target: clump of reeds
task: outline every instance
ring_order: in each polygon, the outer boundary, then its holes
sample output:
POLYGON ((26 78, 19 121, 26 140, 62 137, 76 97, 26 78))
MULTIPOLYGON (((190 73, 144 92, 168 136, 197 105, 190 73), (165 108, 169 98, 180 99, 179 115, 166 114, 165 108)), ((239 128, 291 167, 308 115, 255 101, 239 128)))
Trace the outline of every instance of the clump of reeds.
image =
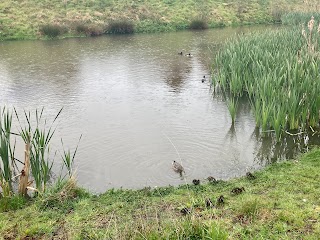
POLYGON ((39 30, 41 34, 48 37, 49 38, 55 38, 62 34, 66 32, 66 29, 61 26, 57 24, 46 24, 39 27, 39 30))
POLYGON ((232 121, 232 125, 234 125, 236 116, 237 109, 238 103, 237 99, 234 97, 230 97, 227 101, 227 105, 232 121))
POLYGON ((318 12, 289 12, 291 13, 284 14, 281 16, 281 20, 282 24, 289 25, 299 25, 303 24, 303 25, 307 24, 310 19, 312 16, 316 19, 320 19, 320 13, 318 12))
POLYGON ((114 21, 110 22, 107 28, 107 33, 118 34, 130 34, 134 33, 134 25, 131 21, 125 20, 120 20, 118 21, 114 21))
POLYGON ((189 26, 190 29, 195 30, 201 30, 208 29, 208 23, 203 19, 195 19, 193 20, 192 20, 189 26))
MULTIPOLYGON (((61 140, 62 145, 63 149, 63 154, 61 156, 63 163, 62 168, 64 168, 65 167, 68 173, 67 173, 70 179, 73 175, 74 177, 73 168, 74 162, 76 154, 78 149, 79 143, 82 137, 82 134, 79 139, 79 141, 73 154, 72 155, 70 149, 65 150, 64 145, 62 139, 61 140)), ((64 177, 61 178, 64 179, 64 177)))
POLYGON ((241 96, 244 94, 249 97, 257 126, 262 128, 263 131, 272 130, 276 132, 276 136, 279 141, 282 131, 290 130, 305 129, 309 127, 315 128, 319 127, 320 93, 320 81, 316 81, 320 78, 320 59, 318 54, 320 35, 320 26, 316 26, 313 17, 309 22, 307 31, 304 30, 303 34, 297 29, 286 29, 262 33, 250 34, 228 41, 225 46, 217 55, 215 62, 215 66, 217 73, 217 81, 223 90, 235 96, 241 96))
MULTIPOLYGON (((45 192, 50 179, 51 178, 53 162, 52 154, 50 152, 50 143, 55 133, 55 129, 54 124, 63 109, 61 109, 58 113, 51 124, 47 127, 47 121, 43 117, 43 109, 40 111, 36 110, 34 119, 30 112, 24 112, 25 119, 22 121, 27 123, 24 126, 16 110, 14 109, 15 115, 20 125, 20 133, 11 133, 12 115, 8 109, 4 108, 0 112, 0 197, 11 197, 14 193, 14 189, 13 184, 18 177, 20 178, 19 187, 19 193, 24 196, 27 195, 27 189, 31 189, 37 193, 41 193, 45 192), (11 139, 11 135, 15 135, 15 137, 20 138, 25 142, 25 158, 24 162, 15 158, 14 156, 15 150, 15 142, 11 139), (23 164, 23 168, 19 170, 16 161, 18 161, 23 164)), ((69 150, 64 150, 63 163, 67 169, 69 178, 72 178, 72 169, 77 147, 72 156, 69 150)))
POLYGON ((99 36, 103 34, 104 34, 105 31, 102 26, 96 25, 97 24, 92 24, 78 23, 75 27, 75 29, 78 34, 83 34, 87 36, 99 36))
POLYGON ((75 204, 77 199, 82 198, 80 197, 88 196, 88 193, 82 189, 77 186, 77 184, 76 180, 72 175, 69 179, 65 180, 59 180, 56 185, 43 195, 40 201, 40 208, 43 209, 56 209, 62 211, 68 211, 75 204))

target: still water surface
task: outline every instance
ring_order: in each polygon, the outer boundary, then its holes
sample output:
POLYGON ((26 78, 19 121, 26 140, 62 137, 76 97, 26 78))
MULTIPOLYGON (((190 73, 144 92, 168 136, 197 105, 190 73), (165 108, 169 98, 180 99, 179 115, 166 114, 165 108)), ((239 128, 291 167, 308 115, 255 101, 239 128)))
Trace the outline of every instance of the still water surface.
MULTIPOLYGON (((218 29, 199 32, 185 32, 121 36, 108 36, 96 38, 58 40, 59 41, 38 41, 6 42, 0 43, 0 105, 15 106, 22 116, 23 109, 34 111, 44 106, 46 119, 52 119, 62 106, 64 108, 59 120, 57 133, 52 148, 61 149, 60 136, 68 147, 74 149, 81 134, 83 135, 76 158, 77 173, 80 184, 94 191, 100 192, 113 187, 138 188, 149 186, 177 185, 185 182, 171 168, 172 161, 181 159, 186 171, 186 180, 191 182, 193 178, 203 179, 211 175, 219 179, 226 179, 245 174, 246 171, 258 168, 278 157, 291 157, 296 151, 301 149, 301 139, 285 139, 281 144, 275 145, 271 138, 262 138, 255 128, 255 124, 248 104, 245 100, 240 102, 235 128, 231 128, 231 121, 225 101, 219 94, 213 96, 209 81, 201 82, 202 77, 210 78, 212 60, 217 50, 226 39, 236 34, 265 29, 267 27, 218 29), (181 51, 194 55, 190 57, 178 55, 181 51)), ((58 152, 56 162, 60 161, 58 152)))

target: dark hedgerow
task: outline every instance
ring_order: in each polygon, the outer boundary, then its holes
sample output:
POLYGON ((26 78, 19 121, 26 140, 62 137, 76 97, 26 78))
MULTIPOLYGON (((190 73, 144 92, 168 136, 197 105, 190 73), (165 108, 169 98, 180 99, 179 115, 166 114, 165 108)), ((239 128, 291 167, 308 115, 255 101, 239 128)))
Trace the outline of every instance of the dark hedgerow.
POLYGON ((54 38, 59 36, 60 35, 66 31, 60 25, 54 24, 46 24, 41 26, 40 26, 39 30, 41 34, 50 38, 54 38))
POLYGON ((120 34, 130 34, 134 33, 134 24, 132 22, 125 20, 119 20, 121 21, 116 21, 110 22, 107 29, 107 33, 120 34))
POLYGON ((192 20, 189 26, 189 28, 195 30, 199 30, 208 29, 208 25, 206 21, 201 19, 194 19, 196 20, 192 20))

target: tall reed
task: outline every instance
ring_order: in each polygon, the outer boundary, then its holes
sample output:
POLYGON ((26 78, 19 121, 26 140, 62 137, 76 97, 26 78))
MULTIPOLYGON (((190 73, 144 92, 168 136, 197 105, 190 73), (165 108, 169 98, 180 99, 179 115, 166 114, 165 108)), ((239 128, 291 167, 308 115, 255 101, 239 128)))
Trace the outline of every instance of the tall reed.
POLYGON ((16 110, 14 109, 18 120, 20 124, 20 134, 26 145, 30 141, 30 155, 31 173, 34 179, 35 185, 38 192, 45 192, 47 184, 50 177, 51 171, 53 164, 53 160, 50 160, 50 142, 55 132, 56 128, 52 127, 54 123, 60 114, 62 110, 62 108, 58 113, 49 127, 46 126, 47 121, 44 121, 43 126, 41 126, 44 107, 40 112, 36 109, 35 116, 35 126, 32 125, 31 113, 24 111, 24 114, 27 125, 23 127, 16 110))
POLYGON ((232 125, 234 125, 236 116, 237 108, 238 104, 238 100, 234 97, 230 97, 227 101, 227 105, 231 118, 232 121, 232 125))
MULTIPOLYGON (((12 121, 12 116, 10 112, 4 107, 3 107, 1 112, 1 107, 0 110, 0 160, 1 158, 0 165, 0 187, 2 191, 3 196, 9 196, 13 190, 12 181, 12 175, 13 171, 12 170, 13 166, 12 164, 13 154, 10 142, 10 137, 12 121)), ((1 197, 1 193, 0 191, 0 195, 1 197)))
POLYGON ((217 81, 224 92, 229 92, 235 96, 248 95, 255 118, 257 126, 261 126, 262 130, 272 129, 276 131, 277 138, 280 138, 280 130, 292 130, 300 128, 304 129, 308 126, 314 127, 319 127, 320 93, 320 55, 319 51, 320 35, 320 26, 315 25, 313 18, 308 22, 308 26, 302 31, 296 28, 248 34, 239 38, 234 38, 228 41, 216 56, 214 66, 217 76, 217 81))
MULTIPOLYGON (((75 150, 72 155, 70 149, 65 150, 64 145, 62 139, 61 140, 62 145, 63 149, 63 154, 61 156, 63 163, 62 168, 65 167, 68 173, 69 178, 71 178, 73 175, 73 167, 75 158, 82 135, 81 135, 79 139, 78 143, 75 150)), ((63 176, 62 179, 64 178, 63 176)))
MULTIPOLYGON (((43 118, 44 107, 40 111, 36 110, 34 116, 29 112, 24 111, 24 118, 21 120, 15 108, 14 109, 15 115, 20 127, 19 135, 11 132, 12 120, 12 115, 7 108, 3 107, 0 111, 0 191, 0 197, 7 197, 14 194, 14 186, 13 188, 14 179, 19 176, 27 176, 26 180, 28 183, 28 174, 22 172, 29 168, 27 167, 23 168, 18 176, 13 176, 18 168, 15 161, 18 161, 23 164, 24 163, 14 157, 15 150, 15 142, 12 143, 11 135, 13 134, 24 141, 26 146, 26 152, 30 152, 30 161, 32 181, 29 182, 35 182, 35 188, 32 188, 38 193, 45 192, 51 176, 54 162, 54 157, 50 150, 50 144, 56 130, 54 124, 61 113, 62 109, 61 108, 49 126, 47 126, 47 120, 43 118)), ((78 147, 78 144, 72 156, 69 150, 64 149, 63 162, 68 171, 69 178, 72 178, 72 170, 73 164, 78 147)), ((23 189, 25 189, 24 185, 21 185, 23 189)), ((26 182, 27 189, 29 186, 26 182)))

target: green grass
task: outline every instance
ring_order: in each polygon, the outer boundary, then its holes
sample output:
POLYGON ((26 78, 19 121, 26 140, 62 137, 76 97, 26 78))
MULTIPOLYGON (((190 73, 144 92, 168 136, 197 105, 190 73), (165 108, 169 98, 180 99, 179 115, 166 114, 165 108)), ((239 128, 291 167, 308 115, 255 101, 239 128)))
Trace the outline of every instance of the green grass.
MULTIPOLYGON (((5 0, 0 1, 0 40, 17 39, 27 39, 44 38, 40 31, 41 26, 52 25, 68 30, 59 37, 90 35, 94 36, 100 35, 105 31, 110 23, 120 21, 128 21, 133 23, 135 32, 148 32, 171 31, 190 28, 189 27, 193 19, 205 19, 209 27, 266 23, 277 22, 285 12, 293 11, 303 11, 309 8, 313 9, 315 7, 303 5, 303 0, 272 0, 264 1, 258 0, 236 1, 226 0, 223 1, 215 0, 202 1, 190 0, 183 1, 179 0, 169 0, 165 1, 153 0, 143 0, 137 1, 121 0, 117 1, 105 0, 92 0, 88 1, 70 0, 44 0, 40 1, 30 0, 19 1, 5 0), (79 28, 80 25, 85 26, 79 28)), ((318 2, 315 0, 309 0, 308 2, 318 2)))
POLYGON ((7 211, 0 214, 0 236, 6 239, 39 238, 44 239, 151 239, 302 239, 318 239, 320 232, 319 216, 320 212, 319 186, 320 168, 320 149, 316 149, 296 159, 276 164, 255 173, 256 179, 250 180, 244 177, 212 184, 208 183, 197 185, 183 185, 179 187, 146 188, 139 190, 112 189, 100 195, 91 195, 76 187, 75 183, 72 179, 65 182, 60 182, 57 186, 38 198, 22 202, 16 198, 10 200, 7 211), (205 199, 210 198, 214 204, 220 195, 225 197, 225 204, 208 209, 205 204, 205 199), (244 187, 246 191, 236 196, 230 192, 234 187, 244 187), (179 211, 184 208, 190 209, 190 214, 184 215, 179 211))

